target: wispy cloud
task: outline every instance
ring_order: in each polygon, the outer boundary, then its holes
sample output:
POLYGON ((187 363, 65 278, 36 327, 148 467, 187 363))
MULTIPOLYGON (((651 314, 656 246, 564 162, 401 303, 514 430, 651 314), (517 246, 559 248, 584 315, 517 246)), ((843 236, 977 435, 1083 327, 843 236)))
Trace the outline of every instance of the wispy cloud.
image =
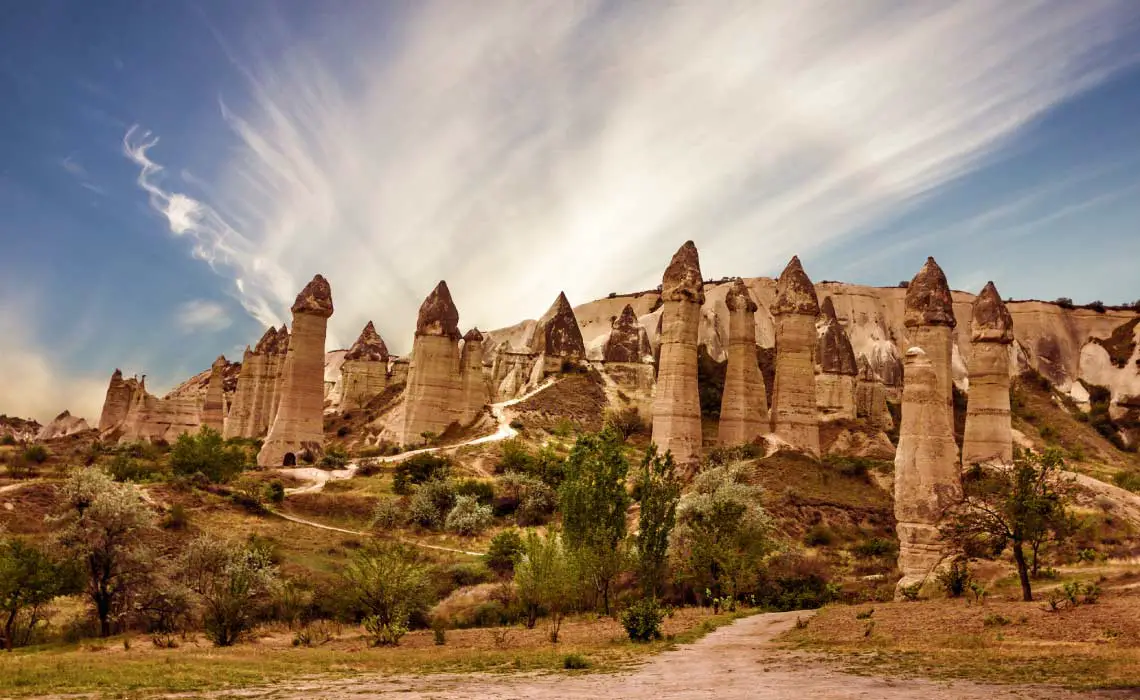
POLYGON ((192 300, 182 304, 179 308, 175 318, 180 329, 185 333, 200 332, 214 332, 227 328, 232 324, 232 320, 224 307, 216 302, 205 300, 192 300))
MULTIPOLYGON (((123 149, 141 168, 139 183, 175 234, 193 236, 196 254, 233 280, 243 305, 260 320, 283 316, 299 285, 319 270, 331 280, 338 307, 331 324, 349 338, 366 318, 375 318, 397 348, 407 346, 417 306, 438 278, 448 278, 465 324, 492 327, 539 314, 562 285, 574 302, 619 289, 654 286, 670 253, 687 237, 699 243, 706 274, 752 274, 775 269, 793 252, 806 253, 878 222, 901 205, 969 171, 1044 111, 1103 81, 1134 57, 1108 60, 1127 0, 1062 3, 990 1, 951 3, 828 2, 622 3, 585 2, 483 3, 426 2, 407 5, 390 40, 355 45, 349 67, 316 46, 295 45, 280 58, 243 64, 252 93, 241 111, 222 106, 222 118, 241 142, 237 154, 224 164, 209 201, 160 188, 161 169, 147 155, 158 139, 133 127, 123 149)), ((355 35, 347 26, 329 36, 355 35)))

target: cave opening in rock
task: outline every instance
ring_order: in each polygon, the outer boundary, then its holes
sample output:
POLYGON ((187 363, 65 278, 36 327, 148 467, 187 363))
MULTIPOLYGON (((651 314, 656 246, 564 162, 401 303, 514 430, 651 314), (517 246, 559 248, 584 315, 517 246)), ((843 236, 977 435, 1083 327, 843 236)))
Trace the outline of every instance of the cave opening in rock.
POLYGON ((291 452, 285 454, 283 462, 284 466, 289 467, 296 466, 296 462, 297 463, 295 454, 291 452))

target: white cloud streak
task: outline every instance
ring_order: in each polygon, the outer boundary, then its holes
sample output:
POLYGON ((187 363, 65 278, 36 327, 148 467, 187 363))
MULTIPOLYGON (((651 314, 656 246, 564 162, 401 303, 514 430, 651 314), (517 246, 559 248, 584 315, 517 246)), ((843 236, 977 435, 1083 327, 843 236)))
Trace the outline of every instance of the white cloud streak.
POLYGON ((216 302, 205 300, 191 300, 181 305, 176 315, 176 322, 183 333, 208 332, 215 332, 227 328, 232 324, 232 320, 223 306, 216 302))
POLYGON ((139 183, 175 234, 193 236, 196 254, 234 280, 243 306, 264 323, 283 316, 300 286, 316 271, 331 279, 337 310, 331 326, 348 338, 372 317, 397 351, 409 346, 416 308, 438 278, 448 279, 465 325, 492 327, 539 315, 561 287, 575 303, 616 290, 654 286, 671 252, 687 237, 698 242, 706 277, 775 271, 794 251, 803 255, 874 224, 908 202, 969 171, 1044 111, 1105 80, 1132 58, 1106 62, 1128 3, 1103 0, 1076 2, 727 2, 716 3, 419 3, 406 5, 392 37, 356 48, 349 68, 315 46, 296 45, 263 68, 248 70, 251 103, 239 111, 222 106, 222 117, 240 140, 239 152, 225 164, 210 203, 159 188, 160 168, 147 155, 158 139, 132 128, 123 151, 141 167, 139 183))

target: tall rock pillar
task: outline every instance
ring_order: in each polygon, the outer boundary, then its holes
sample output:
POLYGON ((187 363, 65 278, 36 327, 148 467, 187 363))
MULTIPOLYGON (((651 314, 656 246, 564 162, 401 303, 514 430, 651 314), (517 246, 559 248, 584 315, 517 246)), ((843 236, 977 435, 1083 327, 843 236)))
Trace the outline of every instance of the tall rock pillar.
POLYGON ((776 352, 772 412, 773 432, 787 443, 818 458, 820 454, 819 423, 817 412, 815 376, 815 357, 818 341, 815 325, 820 309, 814 285, 804 271, 798 257, 793 257, 777 280, 776 299, 771 309, 776 321, 776 352))
POLYGON ((458 312, 445 281, 441 281, 420 306, 405 394, 404 421, 399 441, 406 447, 424 442, 424 433, 440 434, 452 423, 460 420, 461 412, 458 405, 460 396, 458 312))
POLYGON ((489 399, 489 386, 484 376, 483 367, 484 350, 482 333, 475 327, 464 334, 460 362, 461 398, 460 403, 462 412, 459 419, 461 424, 467 425, 477 418, 482 412, 489 399))
POLYGON ((952 334, 955 324, 951 294, 944 274, 931 257, 911 282, 907 290, 904 322, 910 337, 904 365, 904 383, 900 432, 895 461, 894 504, 900 548, 897 566, 903 575, 899 587, 923 581, 938 567, 946 553, 938 532, 938 525, 943 511, 961 497, 957 447, 954 437, 951 360, 952 334))
POLYGON ((370 320, 363 329, 357 340, 345 355, 341 368, 342 395, 341 404, 343 409, 362 407, 386 389, 389 354, 386 344, 376 331, 373 324, 370 320))
POLYGON ((122 373, 119 369, 115 369, 108 386, 98 428, 101 433, 109 431, 121 426, 126 419, 133 400, 137 383, 130 381, 124 381, 122 373))
POLYGON ((705 299, 697 249, 692 241, 687 241, 674 255, 663 276, 662 293, 663 306, 659 347, 658 376, 653 408, 652 439, 662 452, 671 451, 676 462, 683 470, 694 471, 700 462, 702 447, 702 430, 697 377, 697 347, 701 307, 705 299))
POLYGON ((1008 464, 1012 459, 1012 441, 1009 392, 1010 384, 1010 346, 1013 340, 1013 328, 1012 319, 993 283, 989 281, 974 302, 971 329, 971 355, 969 365, 969 390, 962 456, 962 465, 999 461, 1008 464))
POLYGON ((224 380, 224 371, 228 363, 224 356, 219 356, 212 365, 203 407, 201 422, 202 426, 210 428, 220 433, 224 431, 225 411, 224 380))
POLYGON ((300 293, 291 309, 293 317, 293 331, 281 386, 278 409, 257 460, 259 466, 272 467, 295 464, 303 451, 318 452, 323 448, 324 356, 327 321, 333 312, 331 289, 327 280, 318 274, 300 293))
POLYGON ((755 313, 758 308, 741 279, 737 279, 727 294, 725 302, 729 311, 727 364, 718 431, 718 443, 728 446, 750 443, 764 432, 768 424, 766 393, 763 377, 758 365, 755 323, 755 313))
POLYGON ((822 420, 856 419, 856 390, 858 367, 850 339, 838 319, 831 297, 826 297, 821 306, 820 320, 817 325, 818 339, 817 356, 820 372, 816 377, 816 399, 822 420))

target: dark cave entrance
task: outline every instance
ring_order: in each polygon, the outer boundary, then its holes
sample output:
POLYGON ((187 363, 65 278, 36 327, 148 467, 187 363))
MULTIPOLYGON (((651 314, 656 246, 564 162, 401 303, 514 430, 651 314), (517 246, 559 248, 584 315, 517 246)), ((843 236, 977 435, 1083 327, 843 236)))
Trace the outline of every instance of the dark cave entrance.
POLYGON ((289 452, 284 455, 283 465, 287 467, 291 467, 296 466, 297 461, 294 453, 289 452))

